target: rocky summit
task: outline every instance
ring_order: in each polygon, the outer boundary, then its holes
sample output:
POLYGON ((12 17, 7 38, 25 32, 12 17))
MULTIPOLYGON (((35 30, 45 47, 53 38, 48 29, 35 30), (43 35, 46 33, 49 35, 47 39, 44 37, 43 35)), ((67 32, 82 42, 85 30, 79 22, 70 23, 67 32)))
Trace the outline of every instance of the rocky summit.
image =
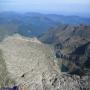
POLYGON ((89 80, 88 76, 85 76, 81 77, 77 75, 72 75, 64 73, 61 72, 57 63, 58 60, 53 56, 53 50, 47 45, 42 43, 36 38, 26 38, 19 35, 13 35, 8 37, 1 42, 0 43, 0 87, 12 87, 16 85, 16 86, 23 85, 23 84, 26 85, 28 90, 90 90, 89 85, 89 80))

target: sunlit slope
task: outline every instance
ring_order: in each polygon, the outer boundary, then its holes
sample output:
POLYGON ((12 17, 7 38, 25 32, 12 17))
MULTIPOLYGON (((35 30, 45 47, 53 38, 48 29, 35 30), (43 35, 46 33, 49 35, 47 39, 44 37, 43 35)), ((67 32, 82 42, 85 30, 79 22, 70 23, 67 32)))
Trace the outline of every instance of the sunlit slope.
POLYGON ((56 69, 57 67, 56 65, 55 67, 54 59, 52 55, 51 50, 46 46, 41 43, 36 39, 35 38, 33 39, 26 39, 21 37, 17 35, 16 35, 12 37, 9 37, 2 42, 0 46, 0 49, 1 47, 4 53, 5 63, 6 61, 8 72, 9 70, 10 76, 14 79, 15 79, 18 84, 25 82, 25 83, 29 83, 29 84, 33 82, 34 80, 37 84, 38 82, 40 83, 43 76, 43 75, 48 78, 52 76, 50 75, 57 70, 58 71, 60 70, 56 69))
MULTIPOLYGON (((1 60, 0 62, 4 62, 0 64, 3 67, 0 67, 0 71, 4 74, 5 72, 5 76, 1 74, 0 81, 3 76, 3 79, 7 76, 9 76, 10 79, 9 80, 11 83, 6 82, 7 86, 13 85, 17 85, 19 86, 25 84, 29 90, 72 90, 84 90, 84 87, 87 90, 88 88, 88 80, 87 82, 88 77, 89 76, 87 76, 80 78, 80 77, 76 75, 72 76, 68 74, 62 74, 58 66, 57 61, 55 57, 53 57, 53 52, 48 45, 46 45, 42 43, 36 38, 26 38, 19 35, 13 35, 15 36, 8 37, 1 42, 0 44, 0 48, 2 51, 1 57, 0 60, 1 60), (13 82, 14 80, 14 84, 13 82), (7 72, 7 75, 6 74, 7 72)), ((1 80, 0 83, 2 85, 3 82, 1 80)))
POLYGON ((6 66, 5 59, 4 61, 2 50, 0 50, 0 88, 3 87, 9 86, 10 87, 14 85, 14 80, 10 79, 9 74, 8 76, 8 71, 6 66))

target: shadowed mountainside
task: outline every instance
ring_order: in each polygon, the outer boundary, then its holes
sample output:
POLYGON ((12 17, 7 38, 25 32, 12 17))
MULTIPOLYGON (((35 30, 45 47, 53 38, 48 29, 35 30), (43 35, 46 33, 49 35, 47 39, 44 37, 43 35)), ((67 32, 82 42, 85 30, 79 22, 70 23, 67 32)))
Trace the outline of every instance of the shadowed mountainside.
POLYGON ((59 61, 61 62, 62 60, 62 68, 61 66, 62 71, 68 71, 70 73, 82 75, 87 73, 90 74, 90 67, 88 67, 90 64, 90 26, 88 25, 61 25, 63 26, 59 26, 52 29, 45 33, 41 36, 39 38, 42 42, 54 45, 55 53, 56 53, 56 57, 60 59, 59 61))

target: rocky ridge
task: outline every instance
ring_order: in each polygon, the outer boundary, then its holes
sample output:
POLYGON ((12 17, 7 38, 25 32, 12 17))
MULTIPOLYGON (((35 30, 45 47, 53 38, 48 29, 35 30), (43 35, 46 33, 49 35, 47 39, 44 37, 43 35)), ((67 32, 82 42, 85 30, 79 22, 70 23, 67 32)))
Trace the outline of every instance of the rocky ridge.
MULTIPOLYGON (((5 66, 8 73, 6 76, 10 78, 11 81, 13 81, 10 85, 8 81, 7 84, 8 82, 7 86, 10 86, 23 84, 27 85, 28 89, 31 90, 89 90, 89 87, 88 76, 83 76, 81 79, 80 76, 74 75, 72 76, 68 74, 64 74, 61 72, 57 63, 57 60, 54 56, 53 58, 52 50, 46 45, 42 43, 38 40, 34 38, 35 39, 30 38, 26 38, 19 35, 15 35, 13 36, 8 37, 1 42, 0 43, 0 49, 2 52, 3 56, 1 54, 0 58, 2 56, 2 59, 0 59, 0 62, 3 58, 3 61, 1 62, 6 62, 5 63, 4 67, 5 66)), ((3 66, 0 67, 0 72, 2 69, 2 73, 3 72, 2 68, 3 66)), ((6 86, 4 85, 3 85, 1 86, 6 86)), ((1 66, 1 63, 0 64, 1 66)))

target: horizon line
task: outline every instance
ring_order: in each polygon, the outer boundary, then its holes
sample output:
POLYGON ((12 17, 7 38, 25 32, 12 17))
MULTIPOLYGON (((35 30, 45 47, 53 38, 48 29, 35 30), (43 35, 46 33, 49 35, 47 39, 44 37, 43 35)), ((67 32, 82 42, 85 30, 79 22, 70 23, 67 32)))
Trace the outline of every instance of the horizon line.
POLYGON ((0 11, 0 13, 12 13, 23 14, 27 14, 31 13, 35 14, 36 12, 36 14, 49 15, 55 15, 60 16, 73 17, 71 16, 75 17, 86 18, 90 18, 89 16, 85 16, 75 15, 68 15, 57 13, 53 13, 49 12, 51 13, 45 12, 46 13, 42 12, 30 11, 23 12, 21 11, 22 12, 16 11, 0 11))

